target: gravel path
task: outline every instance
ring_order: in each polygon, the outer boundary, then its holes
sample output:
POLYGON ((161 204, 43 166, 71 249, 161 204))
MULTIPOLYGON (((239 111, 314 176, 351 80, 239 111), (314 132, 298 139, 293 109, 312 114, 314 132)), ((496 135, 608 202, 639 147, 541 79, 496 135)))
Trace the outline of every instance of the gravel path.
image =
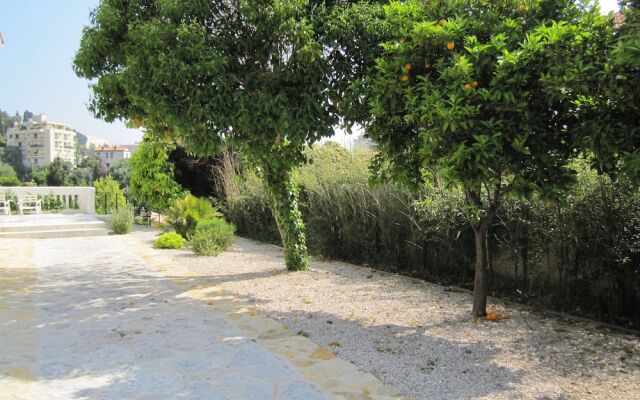
MULTIPOLYGON (((233 250, 214 257, 197 257, 184 250, 163 252, 194 275, 205 277, 219 288, 243 297, 258 310, 283 322, 291 329, 321 345, 329 346, 336 354, 417 399, 640 399, 640 341, 637 337, 609 332, 586 322, 565 321, 539 315, 522 306, 491 304, 490 309, 510 314, 510 319, 497 322, 475 322, 468 316, 472 298, 467 293, 453 292, 444 287, 405 277, 339 262, 313 261, 311 270, 298 273, 284 272, 282 254, 279 248, 238 238, 233 250)), ((139 231, 133 235, 149 244, 158 231, 139 231)))

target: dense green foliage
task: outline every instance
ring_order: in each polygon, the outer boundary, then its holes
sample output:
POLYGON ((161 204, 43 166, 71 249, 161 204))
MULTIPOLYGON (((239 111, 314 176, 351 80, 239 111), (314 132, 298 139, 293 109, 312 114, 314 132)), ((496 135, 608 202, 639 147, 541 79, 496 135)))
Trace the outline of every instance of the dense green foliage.
POLYGON ((93 185, 95 189, 95 206, 97 214, 112 214, 121 208, 126 206, 127 202, 124 194, 117 181, 115 181, 110 175, 95 181, 93 185))
POLYGON ((22 153, 20 148, 16 146, 0 146, 0 161, 11 166, 16 171, 18 178, 25 179, 27 175, 27 170, 23 163, 22 157, 22 153))
POLYGON ((149 133, 146 133, 139 147, 130 160, 130 181, 129 194, 134 201, 143 206, 158 211, 166 211, 178 199, 184 197, 184 192, 181 186, 174 180, 173 165, 167 162, 169 152, 175 148, 174 144, 149 133))
POLYGON ((163 249, 179 249, 185 246, 185 239, 180 235, 174 232, 167 232, 158 237, 154 242, 153 245, 154 248, 163 249))
POLYGON ((134 211, 133 206, 127 204, 118 208, 111 216, 109 221, 115 234, 125 234, 130 232, 133 226, 134 222, 134 211))
POLYGON ((223 218, 213 218, 199 221, 194 233, 190 238, 189 245, 193 252, 199 255, 209 256, 213 256, 230 248, 233 243, 235 230, 235 226, 226 222, 223 218))
MULTIPOLYGON (((562 203, 547 202, 536 195, 527 201, 510 198, 503 202, 489 231, 489 272, 493 295, 501 295, 550 308, 640 327, 640 246, 640 192, 592 171, 582 162, 572 162, 571 167, 579 172, 562 203)), ((308 154, 314 162, 295 171, 294 176, 301 189, 301 207, 307 226, 310 252, 329 258, 373 266, 437 282, 471 287, 473 283, 474 233, 462 213, 466 205, 462 191, 426 185, 416 192, 389 182, 371 187, 367 183, 369 154, 352 154, 332 144, 311 149, 308 154)), ((264 186, 254 175, 232 176, 224 179, 229 189, 224 213, 235 224, 239 235, 273 243, 280 242, 277 227, 269 210, 264 186)))
POLYGON ((610 23, 596 11, 581 11, 573 2, 565 0, 523 1, 504 0, 493 2, 472 0, 428 1, 392 1, 385 9, 385 18, 394 37, 382 44, 383 52, 376 60, 376 68, 367 76, 368 85, 362 95, 369 99, 370 113, 363 122, 368 136, 376 142, 380 152, 374 167, 381 176, 421 185, 437 176, 445 185, 456 185, 464 191, 467 206, 463 211, 476 235, 476 276, 473 315, 485 316, 487 289, 486 236, 503 198, 510 195, 529 196, 534 192, 545 198, 557 198, 572 180, 567 165, 577 150, 572 129, 575 124, 573 109, 574 92, 582 90, 580 81, 574 77, 589 73, 593 66, 588 55, 602 47, 611 30, 610 23))
POLYGON ((129 186, 131 172, 130 159, 121 159, 123 160, 118 160, 112 164, 109 170, 109 174, 117 181, 122 189, 126 191, 128 190, 129 186))
POLYGON ((186 239, 189 239, 194 232, 199 221, 223 216, 213 206, 210 199, 198 198, 190 194, 185 197, 176 201, 167 211, 167 217, 169 222, 175 230, 175 231, 186 239))
POLYGON ((96 180, 105 176, 106 172, 102 166, 102 161, 98 158, 94 156, 89 156, 82 159, 74 169, 70 173, 70 180, 72 184, 79 186, 89 186, 96 180))
POLYGON ((0 186, 21 186, 22 182, 14 175, 9 175, 5 176, 0 176, 0 186))
POLYGON ((40 167, 38 168, 33 168, 33 169, 30 174, 30 178, 32 182, 36 184, 38 186, 45 186, 47 183, 47 167, 40 167))
POLYGON ((627 7, 623 8, 624 17, 606 43, 609 47, 592 52, 590 59, 598 66, 590 70, 588 75, 569 77, 581 81, 584 87, 575 100, 576 112, 579 122, 578 137, 581 144, 592 152, 594 164, 600 169, 614 175, 619 173, 636 185, 640 185, 640 3, 636 1, 624 1, 627 7))
POLYGON ((93 178, 93 174, 90 168, 74 168, 69 171, 69 175, 65 181, 65 184, 69 186, 90 186, 96 180, 93 178))
MULTIPOLYGON (((256 170, 268 189, 270 205, 277 221, 285 249, 287 267, 293 271, 307 267, 305 236, 297 199, 298 191, 290 178, 290 170, 304 161, 303 146, 333 133, 334 126, 339 123, 339 102, 347 87, 362 46, 355 42, 350 18, 359 26, 366 25, 360 15, 369 10, 365 2, 356 13, 344 8, 354 2, 320 2, 305 0, 238 1, 231 4, 223 0, 170 2, 157 0, 126 2, 118 0, 102 0, 94 13, 91 26, 85 29, 74 63, 78 75, 95 81, 91 106, 96 115, 109 121, 119 119, 175 136, 190 152, 205 156, 214 156, 224 140, 242 153, 250 167, 256 170), (349 43, 353 54, 340 44, 349 43)), ((377 43, 367 43, 376 48, 377 43)))
POLYGON ((17 177, 16 171, 15 170, 11 165, 0 162, 0 177, 17 177))
MULTIPOLYGON (((64 207, 61 200, 60 200, 53 194, 42 196, 38 196, 42 201, 42 210, 47 211, 53 212, 57 212, 61 211, 64 207)), ((78 205, 71 201, 69 205, 69 209, 77 209, 78 205)))
MULTIPOLYGON (((132 161, 131 194, 139 203, 164 211, 182 194, 166 156, 176 143, 195 155, 214 156, 225 142, 241 153, 251 182, 263 182, 247 192, 230 191, 227 208, 241 230, 273 220, 262 212, 255 223, 247 209, 271 210, 275 221, 264 235, 277 232, 284 246, 287 268, 304 269, 308 263, 303 213, 319 225, 308 228, 328 243, 337 228, 327 222, 350 218, 368 221, 363 232, 352 230, 349 235, 374 233, 373 246, 386 242, 379 228, 384 217, 398 212, 435 216, 448 207, 455 210, 456 240, 465 222, 472 233, 475 264, 473 315, 484 316, 491 268, 490 232, 501 217, 500 210, 520 210, 527 215, 538 215, 530 208, 549 200, 560 201, 575 185, 574 159, 586 159, 602 171, 623 173, 637 184, 640 171, 638 100, 638 5, 631 1, 626 21, 617 27, 595 8, 568 0, 416 0, 381 2, 256 1, 139 1, 101 0, 84 34, 73 64, 78 75, 94 81, 91 108, 97 116, 109 121, 121 119, 133 126, 143 126, 163 139, 147 137, 143 154, 132 161), (305 185, 301 194, 293 170, 306 161, 303 147, 333 133, 335 125, 359 122, 379 147, 372 168, 379 181, 414 185, 416 194, 389 183, 375 189, 333 181, 325 186, 299 179, 305 185), (332 209, 320 207, 334 201, 345 206, 332 209), (376 212, 367 208, 374 198, 376 212), (396 209, 376 210, 386 204, 396 209)), ((410 218, 410 230, 433 232, 410 218)), ((398 231, 396 241, 411 236, 398 231)))
POLYGON ((68 182, 68 178, 70 174, 71 169, 71 165, 68 163, 63 161, 59 158, 55 158, 53 162, 52 162, 46 166, 46 184, 49 186, 65 186, 68 182))

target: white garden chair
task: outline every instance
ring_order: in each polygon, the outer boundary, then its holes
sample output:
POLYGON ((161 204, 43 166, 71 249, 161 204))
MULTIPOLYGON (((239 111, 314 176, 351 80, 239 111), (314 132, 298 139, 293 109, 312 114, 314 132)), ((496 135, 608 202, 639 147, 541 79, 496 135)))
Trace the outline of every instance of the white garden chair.
POLYGON ((0 194, 0 213, 1 211, 3 215, 11 215, 11 206, 12 200, 8 199, 7 199, 5 194, 0 194))
POLYGON ((24 211, 31 211, 38 215, 41 213, 41 200, 37 198, 37 195, 23 195, 19 197, 18 204, 20 215, 24 215, 24 211))

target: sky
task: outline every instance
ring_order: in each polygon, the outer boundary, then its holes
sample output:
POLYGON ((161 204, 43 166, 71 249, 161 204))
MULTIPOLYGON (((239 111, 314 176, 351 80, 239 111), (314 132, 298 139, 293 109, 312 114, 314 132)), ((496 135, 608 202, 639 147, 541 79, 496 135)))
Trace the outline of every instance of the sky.
MULTIPOLYGON (((11 114, 28 110, 36 114, 45 113, 51 121, 64 123, 86 135, 105 139, 112 144, 129 144, 139 141, 142 135, 140 130, 129 129, 119 122, 109 124, 94 117, 87 107, 91 95, 87 80, 76 77, 71 66, 74 55, 78 48, 83 27, 89 24, 89 14, 97 5, 100 0, 0 0, 0 27, 5 43, 0 50, 0 108, 11 114)), ((606 12, 617 9, 617 0, 601 0, 601 8, 606 12)), ((340 142, 351 142, 341 131, 334 139, 340 142)))
POLYGON ((86 107, 91 97, 87 81, 76 76, 72 69, 72 61, 79 45, 83 27, 89 24, 89 13, 98 5, 98 0, 0 0, 0 30, 4 38, 4 47, 0 48, 0 108, 12 115, 17 111, 29 110, 35 114, 45 113, 50 121, 61 122, 86 135, 105 139, 112 144, 129 144, 139 141, 142 135, 140 131, 127 128, 120 122, 109 124, 95 117, 86 107))

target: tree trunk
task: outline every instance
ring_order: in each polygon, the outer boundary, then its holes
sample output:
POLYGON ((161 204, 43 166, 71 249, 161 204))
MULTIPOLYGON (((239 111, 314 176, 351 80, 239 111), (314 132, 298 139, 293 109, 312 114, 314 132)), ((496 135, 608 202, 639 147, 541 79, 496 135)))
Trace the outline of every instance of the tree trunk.
POLYGON ((521 244, 520 247, 521 251, 520 252, 522 261, 523 283, 523 287, 527 293, 529 289, 528 287, 529 283, 528 281, 529 267, 529 231, 528 227, 529 219, 529 206, 524 203, 522 207, 524 220, 521 244))
POLYGON ((488 266, 487 239, 488 231, 495 218, 499 201, 499 197, 500 193, 499 186, 496 187, 492 197, 487 193, 489 199, 487 208, 483 207, 480 189, 473 191, 466 191, 466 195, 467 203, 476 207, 478 211, 485 209, 487 213, 478 220, 473 226, 475 237, 475 264, 474 293, 472 313, 473 317, 482 317, 486 316, 486 310, 488 290, 488 266))
POLYGON ((487 295, 488 290, 487 269, 487 249, 486 245, 487 241, 487 230, 483 229, 477 229, 475 232, 475 253, 476 258, 475 265, 474 293, 472 314, 476 317, 483 317, 486 315, 487 295))
POLYGON ((289 173, 282 173, 280 174, 267 174, 265 177, 270 205, 280 233, 285 253, 285 261, 287 269, 291 271, 305 270, 308 265, 308 257, 305 234, 305 228, 299 208, 298 203, 298 189, 289 177, 289 173))

